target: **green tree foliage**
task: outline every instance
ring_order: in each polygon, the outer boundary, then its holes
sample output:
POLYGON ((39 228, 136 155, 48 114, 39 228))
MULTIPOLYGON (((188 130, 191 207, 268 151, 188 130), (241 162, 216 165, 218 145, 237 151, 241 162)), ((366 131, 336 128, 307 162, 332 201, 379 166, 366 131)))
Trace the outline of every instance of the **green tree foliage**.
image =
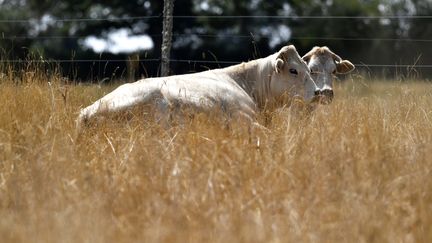
MULTIPOLYGON (((413 64, 418 59, 417 64, 432 64, 432 51, 429 47, 431 42, 423 41, 432 38, 432 18, 347 18, 303 18, 307 16, 406 16, 415 15, 428 16, 432 15, 432 2, 428 0, 286 0, 282 1, 258 0, 175 0, 174 16, 197 16, 188 18, 174 18, 172 58, 201 60, 242 61, 268 55, 287 43, 295 44, 300 53, 304 53, 316 45, 326 45, 342 56, 351 59, 354 63, 387 64, 413 64), (288 16, 291 18, 278 18, 273 16, 288 16), (210 16, 226 16, 225 18, 214 18, 210 16), (243 16, 233 18, 227 16, 243 16)), ((4 52, 2 59, 11 59, 24 58, 31 52, 48 59, 126 59, 128 55, 122 54, 96 53, 83 47, 82 40, 91 35, 104 38, 115 29, 128 28, 134 35, 149 34, 155 44, 153 50, 140 53, 141 60, 160 57, 163 0, 108 1, 36 0, 2 0, 0 4, 0 20, 31 20, 20 22, 0 22, 0 46, 4 52), (133 18, 119 21, 118 17, 161 16, 149 18, 133 18), (115 21, 99 21, 99 19, 115 18, 115 21), (84 18, 92 21, 73 21, 84 18)), ((78 72, 78 76, 84 79, 102 79, 114 73, 121 76, 124 72, 125 63, 97 64, 85 63, 63 64, 66 75, 78 72)), ((175 73, 182 73, 217 67, 224 64, 171 63, 175 73)), ((142 62, 140 74, 154 76, 158 74, 159 62, 142 62)), ((423 74, 430 74, 432 70, 423 69, 423 74)))
MULTIPOLYGON (((0 39, 1 37, 0 47, 2 51, 2 59, 6 59, 3 57, 6 56, 15 57, 18 53, 23 52, 32 44, 32 40, 24 38, 16 38, 19 37, 28 35, 31 28, 30 22, 19 22, 15 23, 1 22, 0 25, 0 39)), ((32 17, 26 6, 22 3, 18 1, 2 1, 0 9, 0 20, 27 19, 32 19, 32 17)), ((34 22, 36 20, 33 18, 34 22)))

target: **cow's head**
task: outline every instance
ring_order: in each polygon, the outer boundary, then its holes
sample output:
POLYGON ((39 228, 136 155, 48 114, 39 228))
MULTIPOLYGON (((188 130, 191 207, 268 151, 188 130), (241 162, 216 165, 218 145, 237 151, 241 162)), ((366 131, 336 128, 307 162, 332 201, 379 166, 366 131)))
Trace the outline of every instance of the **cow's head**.
POLYGON ((310 71, 306 63, 302 60, 294 46, 290 45, 291 46, 285 46, 273 56, 272 64, 273 70, 270 83, 270 92, 273 97, 284 96, 282 95, 287 94, 291 97, 302 97, 306 102, 313 101, 317 88, 310 74, 310 71))
POLYGON ((342 60, 339 56, 332 52, 329 48, 324 46, 325 47, 315 47, 305 55, 301 58, 306 62, 307 62, 308 66, 311 71, 311 75, 319 89, 320 90, 316 93, 320 96, 319 100, 321 104, 330 104, 333 98, 333 93, 332 74, 343 74, 351 72, 355 67, 350 61, 346 60, 342 60))

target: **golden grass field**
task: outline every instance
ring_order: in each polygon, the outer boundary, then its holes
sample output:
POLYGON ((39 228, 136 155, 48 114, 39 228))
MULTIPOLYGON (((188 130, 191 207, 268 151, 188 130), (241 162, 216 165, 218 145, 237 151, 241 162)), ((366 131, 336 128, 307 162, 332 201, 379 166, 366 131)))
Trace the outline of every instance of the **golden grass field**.
POLYGON ((58 76, 25 72, 19 80, 10 72, 0 76, 0 242, 248 242, 432 242, 432 82, 373 82, 357 77, 337 83, 335 100, 331 105, 320 107, 308 117, 286 109, 276 111, 265 135, 259 134, 260 147, 241 129, 228 129, 206 117, 199 116, 187 123, 168 128, 149 120, 112 121, 108 120, 86 129, 77 137, 74 121, 80 108, 88 105, 115 87, 63 85, 58 76))

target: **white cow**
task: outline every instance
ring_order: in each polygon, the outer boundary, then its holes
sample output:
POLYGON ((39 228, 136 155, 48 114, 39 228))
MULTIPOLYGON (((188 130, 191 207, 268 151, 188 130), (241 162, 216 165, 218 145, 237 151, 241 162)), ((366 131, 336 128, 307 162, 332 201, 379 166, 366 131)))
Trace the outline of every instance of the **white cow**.
POLYGON ((251 121, 255 121, 255 111, 266 109, 288 102, 285 98, 301 97, 306 102, 312 102, 317 89, 306 63, 301 58, 293 45, 284 47, 276 53, 267 57, 220 69, 215 69, 197 73, 154 78, 143 79, 133 83, 124 84, 87 107, 81 110, 78 119, 78 125, 90 119, 97 114, 124 110, 139 105, 150 105, 160 112, 166 112, 172 108, 187 106, 206 112, 211 112, 217 109, 230 117, 235 116, 245 117, 251 121))
POLYGON ((331 103, 334 95, 333 91, 332 76, 334 74, 343 74, 348 73, 355 69, 355 67, 350 61, 346 60, 342 60, 339 56, 334 53, 326 46, 322 47, 318 47, 316 46, 310 51, 301 58, 307 62, 309 67, 311 71, 311 75, 319 89, 318 93, 321 98, 319 100, 321 104, 327 104, 331 103))

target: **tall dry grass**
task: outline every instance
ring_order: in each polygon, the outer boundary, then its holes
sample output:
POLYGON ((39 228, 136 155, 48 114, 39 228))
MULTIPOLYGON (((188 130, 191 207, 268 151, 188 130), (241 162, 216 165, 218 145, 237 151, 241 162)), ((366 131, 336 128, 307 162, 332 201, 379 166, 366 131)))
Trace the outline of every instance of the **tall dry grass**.
POLYGON ((0 77, 0 242, 432 242, 432 84, 423 82, 365 82, 357 79, 338 84, 335 101, 329 106, 321 107, 307 118, 287 109, 278 111, 273 115, 267 136, 261 136, 259 149, 242 130, 221 128, 221 124, 200 116, 190 122, 169 128, 148 120, 112 121, 108 120, 84 131, 80 136, 76 136, 74 120, 80 107, 86 106, 114 87, 64 86, 56 75, 35 74, 24 82, 17 82, 13 72, 0 77))

